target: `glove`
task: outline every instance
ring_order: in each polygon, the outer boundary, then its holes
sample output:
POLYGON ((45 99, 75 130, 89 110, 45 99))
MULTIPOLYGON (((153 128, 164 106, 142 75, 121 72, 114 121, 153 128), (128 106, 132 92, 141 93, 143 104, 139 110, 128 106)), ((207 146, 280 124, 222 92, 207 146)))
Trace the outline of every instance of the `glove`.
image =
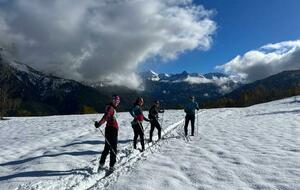
POLYGON ((99 128, 100 125, 99 122, 95 121, 94 126, 96 127, 94 128, 99 128))

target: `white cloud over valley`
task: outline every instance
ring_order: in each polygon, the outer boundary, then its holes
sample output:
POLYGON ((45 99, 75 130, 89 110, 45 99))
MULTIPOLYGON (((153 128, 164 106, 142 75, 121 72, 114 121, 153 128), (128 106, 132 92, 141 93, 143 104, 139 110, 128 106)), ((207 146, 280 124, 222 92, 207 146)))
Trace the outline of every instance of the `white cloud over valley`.
POLYGON ((241 77, 245 82, 252 82, 256 80, 262 79, 275 74, 288 70, 293 70, 300 69, 300 40, 296 40, 294 41, 286 41, 278 43, 270 44, 263 46, 256 50, 252 50, 247 52, 243 55, 239 55, 227 63, 216 68, 221 69, 227 73, 237 75, 241 77))
POLYGON ((8 1, 0 1, 0 45, 17 44, 20 59, 30 65, 45 72, 53 73, 68 78, 93 81, 102 80, 109 80, 113 84, 124 84, 130 87, 137 87, 139 83, 134 73, 139 65, 144 63, 147 59, 157 57, 166 60, 176 59, 183 52, 196 49, 203 50, 209 49, 212 44, 212 36, 216 29, 216 24, 211 18, 213 13, 201 6, 193 4, 191 0, 129 0, 102 1, 94 0, 32 0, 28 1, 20 0, 12 0, 8 1))

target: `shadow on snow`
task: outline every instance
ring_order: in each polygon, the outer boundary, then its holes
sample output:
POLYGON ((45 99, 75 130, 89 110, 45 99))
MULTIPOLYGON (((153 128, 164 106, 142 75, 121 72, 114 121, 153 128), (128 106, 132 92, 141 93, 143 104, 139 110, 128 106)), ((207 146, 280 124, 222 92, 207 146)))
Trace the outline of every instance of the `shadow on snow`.
POLYGON ((49 154, 33 157, 20 160, 14 161, 9 162, 1 164, 0 165, 1 166, 16 165, 25 163, 39 158, 48 157, 55 157, 63 155, 80 156, 88 155, 92 155, 99 154, 99 152, 95 151, 83 151, 81 152, 67 152, 55 154, 49 154))
MULTIPOLYGON (((60 147, 67 147, 77 145, 87 144, 92 145, 104 144, 106 142, 97 140, 93 140, 91 141, 86 141, 76 142, 62 146, 60 147)), ((131 139, 126 139, 128 140, 119 140, 118 143, 123 144, 124 144, 128 143, 132 141, 131 139)))
MULTIPOLYGON (((94 155, 102 153, 98 151, 82 151, 80 152, 66 152, 54 154, 46 154, 39 156, 28 158, 20 160, 13 161, 0 164, 0 166, 16 165, 21 164, 37 159, 47 157, 55 157, 63 155, 77 156, 94 155)), ((100 144, 104 144, 104 141, 98 141, 94 140, 96 141, 87 141, 77 142, 62 146, 63 147, 67 147, 79 144, 89 144, 93 145, 100 144)), ((129 140, 122 140, 118 141, 118 143, 125 144, 133 141, 128 139, 129 140)))
POLYGON ((88 169, 71 169, 73 170, 63 171, 56 171, 50 170, 36 171, 32 171, 22 172, 10 175, 4 176, 0 176, 0 181, 2 181, 16 178, 23 177, 37 177, 54 176, 72 175, 88 175, 88 169))
POLYGON ((296 114, 300 113, 300 109, 295 109, 297 110, 285 111, 278 111, 274 112, 262 113, 257 114, 247 115, 247 117, 256 116, 272 115, 279 114, 296 114))

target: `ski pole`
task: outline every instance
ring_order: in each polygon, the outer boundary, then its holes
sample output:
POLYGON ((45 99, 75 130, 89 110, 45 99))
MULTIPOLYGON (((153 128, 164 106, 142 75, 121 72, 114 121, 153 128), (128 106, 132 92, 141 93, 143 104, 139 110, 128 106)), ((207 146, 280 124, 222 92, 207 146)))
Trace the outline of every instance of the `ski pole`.
POLYGON ((148 123, 144 130, 145 132, 148 127, 149 127, 150 123, 148 123))
POLYGON ((199 111, 197 111, 198 115, 197 113, 197 136, 199 136, 199 111))
POLYGON ((164 117, 164 113, 163 111, 162 115, 161 128, 163 133, 166 134, 164 129, 163 128, 164 117))
MULTIPOLYGON (((145 135, 145 134, 140 122, 141 121, 137 121, 139 126, 141 130, 145 137, 145 135)), ((148 141, 147 143, 149 148, 151 152, 152 154, 153 152, 149 143, 148 141)), ((144 144, 145 142, 145 138, 144 139, 144 144)))
POLYGON ((109 142, 105 136, 105 135, 101 129, 99 128, 96 129, 100 129, 99 130, 104 138, 105 138, 105 140, 108 144, 110 148, 110 149, 116 157, 117 161, 121 161, 120 160, 116 153, 109 142))
POLYGON ((164 119, 164 111, 162 114, 162 118, 161 125, 163 125, 164 119))

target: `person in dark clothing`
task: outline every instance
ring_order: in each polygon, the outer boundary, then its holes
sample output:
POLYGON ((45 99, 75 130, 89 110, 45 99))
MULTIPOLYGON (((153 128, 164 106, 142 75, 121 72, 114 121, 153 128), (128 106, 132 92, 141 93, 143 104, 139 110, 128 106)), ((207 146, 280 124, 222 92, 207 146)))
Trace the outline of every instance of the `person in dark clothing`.
POLYGON ((160 110, 159 107, 160 109, 160 103, 159 101, 155 101, 153 106, 150 108, 149 112, 149 116, 148 116, 150 120, 151 126, 150 133, 150 137, 149 142, 152 142, 152 138, 154 129, 156 128, 158 131, 158 138, 161 139, 161 126, 159 122, 158 121, 158 117, 159 119, 158 114, 160 113, 164 113, 164 110, 160 110))
POLYGON ((131 108, 130 113, 134 119, 133 120, 132 122, 131 122, 134 133, 133 146, 135 150, 136 148, 137 141, 138 135, 140 138, 140 142, 142 147, 142 151, 144 151, 145 147, 144 142, 144 129, 142 124, 143 120, 147 121, 149 122, 150 120, 143 115, 143 112, 142 107, 144 103, 144 102, 143 98, 139 97, 134 104, 135 105, 131 108))
POLYGON ((118 137, 118 128, 119 130, 116 114, 116 109, 118 106, 120 102, 120 100, 119 96, 115 95, 112 98, 112 102, 106 106, 105 113, 101 120, 99 122, 95 121, 95 127, 97 128, 99 127, 106 122, 105 133, 105 145, 101 157, 98 170, 102 168, 104 166, 107 155, 110 153, 110 170, 113 170, 114 166, 116 162, 118 137))
POLYGON ((194 136, 194 132, 195 116, 195 111, 196 109, 199 110, 199 106, 198 105, 195 101, 195 97, 193 96, 190 97, 190 102, 185 106, 184 110, 186 114, 185 119, 185 127, 184 125, 185 136, 187 136, 188 132, 188 125, 190 120, 191 122, 191 127, 192 131, 191 132, 191 136, 194 136))

